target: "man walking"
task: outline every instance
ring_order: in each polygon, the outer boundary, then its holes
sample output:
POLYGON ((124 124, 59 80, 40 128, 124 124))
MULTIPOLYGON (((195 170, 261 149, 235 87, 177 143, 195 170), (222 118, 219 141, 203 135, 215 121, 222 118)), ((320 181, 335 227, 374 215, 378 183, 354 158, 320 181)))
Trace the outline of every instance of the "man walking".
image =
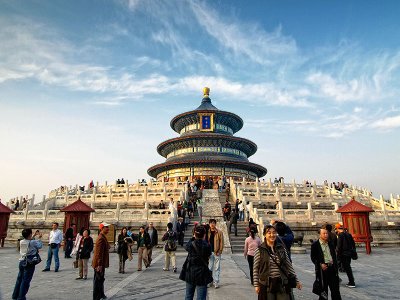
POLYGON ((52 231, 50 231, 49 238, 48 249, 46 266, 43 270, 43 272, 50 271, 50 269, 52 258, 54 255, 55 267, 55 272, 59 271, 60 264, 59 259, 59 249, 61 245, 62 239, 63 241, 63 236, 62 232, 58 228, 59 224, 55 221, 52 225, 52 231))
POLYGON ((138 271, 142 271, 142 260, 144 263, 146 268, 150 267, 149 266, 148 255, 147 249, 150 247, 150 238, 149 234, 145 231, 145 226, 141 225, 139 229, 139 233, 137 242, 138 258, 138 271))
POLYGON ((173 230, 173 225, 170 221, 167 225, 167 231, 163 236, 161 241, 165 241, 164 249, 165 251, 165 265, 163 269, 165 271, 169 271, 170 262, 172 265, 174 274, 177 270, 176 263, 176 255, 175 255, 177 247, 176 243, 177 239, 177 234, 173 230))
POLYGON ((149 266, 150 266, 152 259, 152 251, 153 247, 158 245, 158 233, 156 227, 155 229, 152 222, 150 222, 148 227, 147 228, 146 232, 149 234, 150 240, 150 245, 148 249, 148 258, 149 266))
POLYGON ((238 212, 234 209, 233 208, 231 215, 230 214, 229 229, 229 234, 231 234, 232 224, 234 228, 235 237, 236 235, 237 237, 237 221, 239 217, 239 216, 238 212))
POLYGON ((338 233, 337 246, 337 252, 338 260, 340 260, 343 267, 347 275, 349 282, 345 285, 350 288, 355 288, 355 282, 351 266, 351 259, 353 251, 355 251, 355 243, 353 238, 351 234, 344 230, 342 225, 337 228, 338 233))
POLYGON ((210 228, 207 235, 207 239, 211 247, 211 251, 212 251, 209 262, 209 268, 213 274, 213 283, 215 288, 218 288, 219 286, 221 267, 220 265, 221 261, 221 255, 223 250, 224 244, 223 235, 222 231, 218 230, 216 227, 216 219, 210 219, 209 224, 210 228))
POLYGON ((107 298, 104 292, 105 268, 109 268, 109 249, 110 247, 106 235, 108 234, 110 225, 104 222, 99 225, 100 233, 98 236, 95 244, 93 260, 92 261, 92 266, 94 269, 93 294, 93 300, 101 300, 107 298))
POLYGON ((183 246, 184 240, 184 236, 185 226, 183 222, 183 218, 181 217, 179 217, 176 226, 176 230, 178 237, 178 244, 181 246, 183 246))
MULTIPOLYGON (((328 285, 331 292, 331 300, 341 300, 341 297, 339 289, 339 281, 337 261, 335 250, 333 245, 329 241, 329 234, 325 224, 320 228, 320 234, 319 239, 312 244, 311 249, 311 259, 315 266, 316 279, 321 283, 321 290, 327 294, 328 292, 328 285)), ((320 300, 325 299, 320 295, 320 300)))

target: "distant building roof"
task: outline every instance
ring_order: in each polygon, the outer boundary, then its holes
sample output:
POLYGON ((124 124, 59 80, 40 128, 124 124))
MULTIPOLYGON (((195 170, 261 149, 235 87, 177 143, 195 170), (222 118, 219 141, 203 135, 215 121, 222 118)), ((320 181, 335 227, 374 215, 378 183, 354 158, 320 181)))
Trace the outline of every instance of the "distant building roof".
POLYGON ((353 198, 352 199, 352 200, 337 210, 337 213, 342 213, 361 212, 373 212, 375 211, 371 208, 357 201, 353 198))
POLYGON ((94 212, 95 210, 86 204, 79 198, 78 200, 67 206, 61 209, 60 210, 60 211, 65 212, 94 212))
POLYGON ((0 202, 0 213, 14 213, 14 210, 11 209, 0 202))

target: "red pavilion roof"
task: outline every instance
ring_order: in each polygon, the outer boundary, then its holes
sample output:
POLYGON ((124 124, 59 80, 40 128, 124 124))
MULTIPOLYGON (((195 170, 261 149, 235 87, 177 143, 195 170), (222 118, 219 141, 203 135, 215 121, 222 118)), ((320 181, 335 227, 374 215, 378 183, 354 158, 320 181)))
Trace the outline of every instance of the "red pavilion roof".
POLYGON ((95 210, 86 204, 79 198, 78 200, 67 206, 61 209, 60 210, 60 211, 65 212, 94 212, 95 210))
POLYGON ((340 213, 360 212, 373 212, 375 211, 371 208, 365 205, 364 205, 357 201, 353 198, 352 200, 340 208, 335 212, 340 213))
POLYGON ((14 213, 14 211, 0 202, 0 213, 14 213))

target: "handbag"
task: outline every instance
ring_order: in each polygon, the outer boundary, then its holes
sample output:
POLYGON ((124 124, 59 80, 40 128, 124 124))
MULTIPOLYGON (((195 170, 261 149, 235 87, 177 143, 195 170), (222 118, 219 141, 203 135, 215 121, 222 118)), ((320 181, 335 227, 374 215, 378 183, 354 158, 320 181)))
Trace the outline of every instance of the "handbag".
MULTIPOLYGON (((36 250, 36 253, 32 255, 25 255, 25 259, 21 262, 23 267, 34 266, 40 263, 42 260, 39 254, 38 250, 36 250)), ((29 248, 30 244, 30 241, 29 241, 26 252, 28 253, 29 248)))
POLYGON ((297 286, 297 280, 295 275, 294 274, 286 273, 282 268, 280 264, 278 264, 274 257, 273 257, 269 251, 267 251, 271 259, 273 260, 280 270, 286 277, 288 282, 285 284, 284 282, 284 286, 285 285, 291 288, 296 288, 297 286))
POLYGON ((320 296, 320 299, 328 300, 328 296, 326 291, 324 289, 323 278, 323 274, 322 269, 320 269, 321 275, 321 277, 319 278, 317 277, 314 282, 312 292, 315 294, 320 296))
POLYGON ((185 281, 187 268, 188 262, 188 260, 189 254, 188 254, 182 266, 181 271, 179 277, 179 279, 185 281))

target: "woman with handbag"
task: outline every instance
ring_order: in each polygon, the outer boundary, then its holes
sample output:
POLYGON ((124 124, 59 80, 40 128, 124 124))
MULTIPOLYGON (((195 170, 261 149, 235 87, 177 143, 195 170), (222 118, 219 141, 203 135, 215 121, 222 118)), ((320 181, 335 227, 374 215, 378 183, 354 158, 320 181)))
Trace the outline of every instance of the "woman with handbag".
POLYGON ((211 254, 211 246, 204 240, 205 232, 205 228, 202 226, 197 226, 194 232, 194 237, 185 246, 188 255, 183 265, 179 278, 186 282, 186 289, 185 300, 192 300, 194 297, 195 290, 197 290, 197 300, 206 300, 207 296, 207 285, 213 281, 212 273, 208 267, 208 261, 211 254))
POLYGON ((22 230, 22 235, 24 239, 20 241, 20 254, 21 256, 19 260, 19 271, 16 282, 12 297, 12 299, 19 299, 24 300, 26 298, 35 269, 35 265, 41 261, 38 251, 42 248, 42 243, 41 239, 42 235, 37 229, 32 239, 32 229, 28 228, 22 230))
POLYGON ((125 274, 125 263, 128 258, 128 245, 127 238, 129 238, 126 227, 122 227, 120 234, 118 236, 118 245, 117 252, 119 256, 119 273, 125 274))
POLYGON ((79 272, 79 276, 75 279, 87 279, 88 269, 88 263, 90 256, 91 252, 93 251, 94 245, 93 240, 90 236, 90 230, 88 229, 84 229, 83 231, 81 241, 80 239, 79 249, 77 253, 79 272))
POLYGON ((294 299, 291 289, 295 287, 301 289, 302 287, 301 282, 297 280, 295 272, 286 250, 284 246, 276 241, 277 239, 277 233, 273 225, 267 225, 264 229, 263 233, 264 237, 264 241, 261 245, 255 252, 254 260, 253 281, 256 292, 259 300, 289 300, 294 299))

